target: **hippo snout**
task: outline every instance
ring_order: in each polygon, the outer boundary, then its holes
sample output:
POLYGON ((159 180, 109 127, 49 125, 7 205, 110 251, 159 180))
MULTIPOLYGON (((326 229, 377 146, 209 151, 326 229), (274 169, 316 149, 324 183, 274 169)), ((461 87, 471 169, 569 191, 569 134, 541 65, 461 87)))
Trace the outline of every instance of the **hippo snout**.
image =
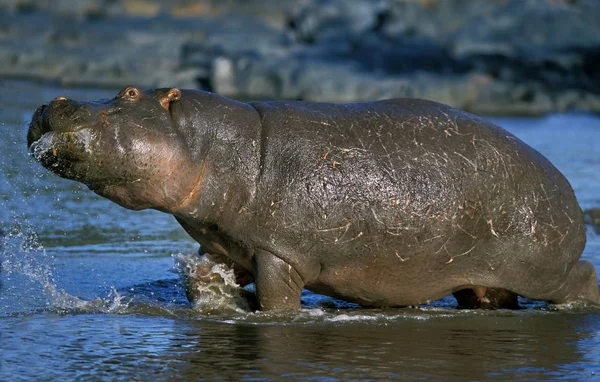
POLYGON ((68 99, 64 97, 57 97, 48 104, 38 107, 33 116, 30 124, 27 139, 28 148, 45 134, 49 132, 65 133, 66 132, 75 132, 83 128, 94 126, 98 121, 98 113, 95 106, 89 103, 79 102, 68 99))

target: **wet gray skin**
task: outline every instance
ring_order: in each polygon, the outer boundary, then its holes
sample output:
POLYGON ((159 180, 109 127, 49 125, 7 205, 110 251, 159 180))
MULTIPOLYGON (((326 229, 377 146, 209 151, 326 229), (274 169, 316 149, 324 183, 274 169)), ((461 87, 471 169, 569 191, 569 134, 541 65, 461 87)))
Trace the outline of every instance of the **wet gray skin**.
MULTIPOLYGON (((422 304, 453 293, 462 307, 517 308, 516 295, 559 303, 581 300, 600 304, 595 270, 589 262, 579 260, 586 240, 582 213, 568 181, 546 158, 503 129, 473 115, 432 101, 404 99, 352 104, 336 104, 283 101, 241 103, 206 92, 163 88, 146 92, 127 86, 114 99, 96 102, 78 102, 59 97, 36 111, 27 134, 30 151, 45 167, 63 177, 80 181, 97 193, 129 209, 153 208, 173 215, 212 260, 233 266, 242 285, 254 281, 260 309, 299 309, 301 288, 368 306, 404 306, 422 304)), ((213 282, 214 277, 198 277, 194 282, 213 282)))

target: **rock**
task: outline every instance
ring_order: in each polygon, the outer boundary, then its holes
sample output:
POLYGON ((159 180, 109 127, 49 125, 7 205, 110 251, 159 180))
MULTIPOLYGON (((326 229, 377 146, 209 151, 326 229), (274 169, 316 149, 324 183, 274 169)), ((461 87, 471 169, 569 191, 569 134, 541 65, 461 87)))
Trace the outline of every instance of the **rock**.
POLYGON ((52 80, 56 80, 65 86, 121 87, 125 83, 136 83, 150 87, 171 86, 179 81, 179 86, 196 87, 195 76, 180 70, 180 62, 179 58, 182 44, 192 33, 186 25, 181 23, 172 25, 161 23, 160 18, 148 23, 138 19, 124 21, 120 19, 101 20, 93 23, 77 22, 61 16, 45 15, 35 13, 13 18, 9 16, 0 17, 0 23, 8 26, 7 36, 0 45, 0 76, 52 80))
POLYGON ((0 76, 53 81, 69 86, 119 87, 126 83, 147 87, 175 86, 213 90, 235 98, 285 98, 331 101, 354 101, 401 96, 425 97, 481 114, 520 114, 535 115, 572 109, 600 112, 600 72, 596 69, 600 54, 600 11, 595 0, 507 0, 503 1, 441 0, 304 0, 300 1, 254 0, 169 0, 83 0, 7 0, 0 4, 0 76))
POLYGON ((534 101, 539 98, 545 105, 542 109, 562 111, 580 107, 589 109, 588 99, 598 99, 600 84, 600 73, 596 70, 592 70, 600 54, 600 23, 596 22, 600 17, 600 9, 596 2, 584 0, 572 4, 539 0, 511 1, 495 9, 491 17, 475 17, 454 34, 449 45, 455 59, 469 62, 475 69, 493 74, 499 80, 512 84, 519 84, 521 96, 509 96, 507 100, 522 104, 538 104, 534 101))
POLYGON ((388 10, 388 1, 353 0, 355 1, 322 0, 308 2, 306 6, 302 7, 291 17, 289 24, 298 41, 305 43, 321 43, 325 41, 344 41, 349 40, 353 41, 360 40, 364 34, 374 31, 380 26, 383 16, 388 10))
POLYGON ((493 13, 483 16, 474 17, 453 36, 453 46, 456 56, 471 56, 481 54, 502 52, 503 55, 514 57, 526 57, 532 61, 541 62, 553 57, 550 53, 557 53, 566 51, 576 48, 597 48, 600 25, 597 21, 600 14, 600 10, 596 1, 584 0, 569 2, 538 0, 513 0, 493 9, 493 13))
POLYGON ((197 70, 197 85, 206 90, 212 90, 235 97, 235 86, 231 81, 236 72, 247 61, 271 60, 280 56, 288 55, 289 46, 292 42, 288 35, 253 19, 238 16, 234 18, 210 22, 210 31, 200 38, 194 38, 182 45, 180 57, 182 69, 197 70), (234 60, 239 67, 231 66, 234 60), (249 39, 249 35, 254 37, 249 39))
POLYGON ((278 59, 272 58, 267 61, 245 57, 234 59, 223 59, 220 63, 220 75, 213 78, 214 90, 221 94, 248 99, 282 98, 289 99, 306 99, 316 101, 330 101, 347 102, 400 97, 411 97, 433 99, 446 103, 460 103, 466 105, 475 103, 484 87, 489 83, 487 77, 476 74, 467 74, 451 76, 428 73, 411 73, 393 76, 365 71, 358 64, 340 60, 334 62, 309 58, 297 57, 291 58, 286 56, 278 59), (218 85, 224 83, 228 86, 218 85))
POLYGON ((361 2, 349 12, 347 3, 329 0, 315 0, 290 23, 297 28, 297 40, 318 44, 331 39, 341 46, 347 41, 357 53, 347 55, 347 60, 358 60, 360 66, 370 71, 405 75, 409 71, 450 76, 478 73, 490 79, 488 88, 482 89, 480 101, 473 104, 462 104, 459 99, 451 103, 456 106, 483 113, 535 114, 574 109, 598 111, 597 104, 600 99, 598 71, 590 69, 598 56, 600 44, 599 24, 592 21, 600 18, 600 9, 588 0, 571 4, 567 2, 539 0, 516 0, 504 2, 486 2, 433 0, 426 2, 361 2), (362 23, 356 22, 358 11, 363 15, 362 23), (336 4, 339 12, 334 11, 336 4))
POLYGON ((233 14, 245 15, 257 19, 272 26, 283 28, 287 20, 287 16, 297 5, 295 1, 260 0, 170 0, 166 1, 158 0, 3 0, 0 4, 0 11, 16 16, 37 12, 84 20, 93 20, 105 18, 126 16, 131 17, 151 18, 168 15, 176 19, 187 18, 195 18, 218 17, 233 14))

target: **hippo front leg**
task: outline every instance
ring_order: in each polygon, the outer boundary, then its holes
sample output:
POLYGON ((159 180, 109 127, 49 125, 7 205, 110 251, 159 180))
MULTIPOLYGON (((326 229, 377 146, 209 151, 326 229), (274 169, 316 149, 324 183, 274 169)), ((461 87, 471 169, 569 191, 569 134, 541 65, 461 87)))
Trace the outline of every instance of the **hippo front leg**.
POLYGON ((304 284, 303 280, 294 268, 289 264, 275 255, 267 251, 260 250, 254 255, 253 267, 257 298, 260 309, 265 311, 276 310, 296 310, 300 309, 300 297, 304 284))

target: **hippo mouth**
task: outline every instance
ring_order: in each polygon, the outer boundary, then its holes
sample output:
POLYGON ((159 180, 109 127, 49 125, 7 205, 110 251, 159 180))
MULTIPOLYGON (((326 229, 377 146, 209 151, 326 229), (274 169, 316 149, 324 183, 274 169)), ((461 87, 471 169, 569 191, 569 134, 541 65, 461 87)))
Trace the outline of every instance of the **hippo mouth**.
POLYGON ((92 152, 90 145, 93 136, 90 124, 82 124, 73 113, 74 107, 65 99, 60 98, 47 105, 43 105, 38 108, 32 117, 27 136, 27 142, 30 154, 46 168, 63 177, 77 180, 81 180, 85 175, 92 152))
POLYGON ((30 142, 29 151, 32 156, 46 168, 63 177, 77 180, 83 178, 86 172, 91 154, 90 143, 92 136, 91 129, 85 128, 71 132, 63 132, 49 131, 44 133, 31 143, 30 142))

